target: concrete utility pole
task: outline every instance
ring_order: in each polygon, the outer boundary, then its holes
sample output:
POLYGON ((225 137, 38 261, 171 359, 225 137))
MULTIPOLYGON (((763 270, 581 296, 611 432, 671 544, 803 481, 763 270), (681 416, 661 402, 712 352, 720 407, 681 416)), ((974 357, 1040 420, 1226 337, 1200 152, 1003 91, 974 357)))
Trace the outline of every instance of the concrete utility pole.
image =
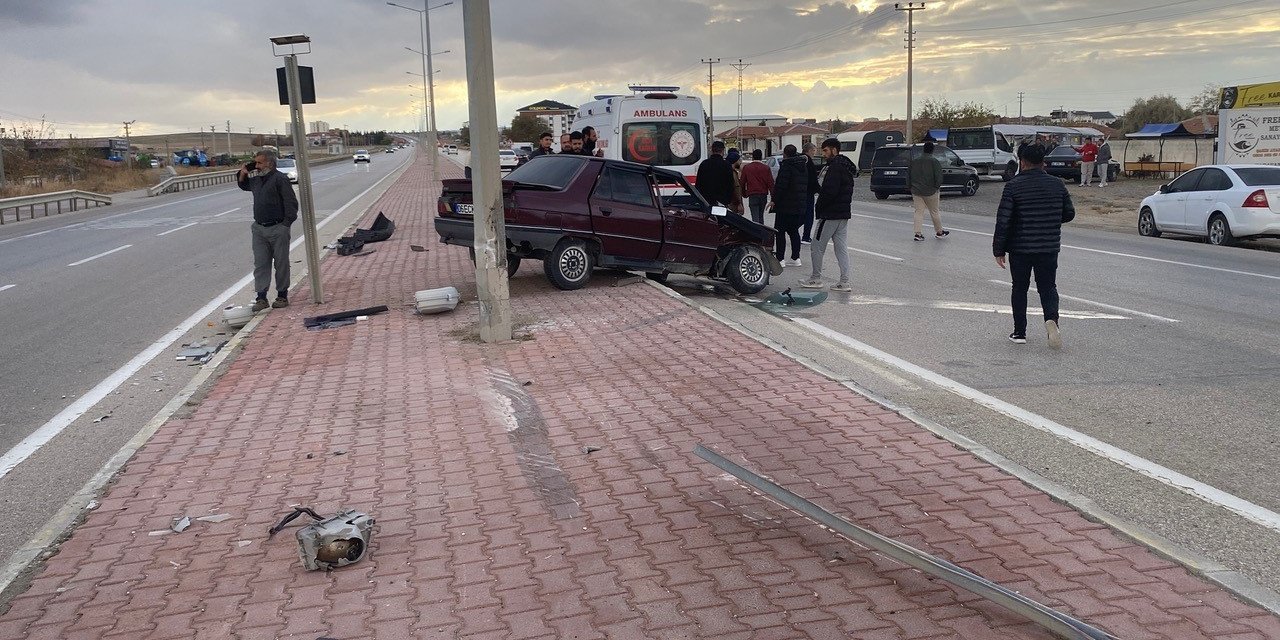
POLYGON ((319 304, 323 302, 319 265, 318 233, 305 143, 306 138, 298 63, 295 47, 300 44, 308 44, 306 53, 310 53, 310 39, 302 35, 271 38, 274 46, 291 46, 290 53, 276 56, 284 58, 296 165, 298 173, 298 191, 309 275, 313 302, 319 304))
POLYGON ((894 3, 895 10, 908 12, 908 27, 906 31, 907 36, 905 40, 907 43, 906 48, 908 52, 907 85, 907 93, 906 136, 908 144, 914 144, 912 114, 913 66, 913 51, 915 43, 915 33, 913 25, 914 12, 925 9, 924 3, 908 2, 910 3, 894 3))
POLYGON ((1019 109, 1018 116, 1020 125, 1023 122, 1023 105, 1025 93, 1020 91, 1018 94, 1019 109))
POLYGON ((701 59, 701 63, 708 65, 709 116, 710 120, 710 124, 707 134, 707 154, 709 152, 711 145, 714 141, 714 102, 713 79, 713 65, 721 63, 721 58, 709 59, 701 59))
POLYGON ((483 342, 490 343, 509 341, 513 337, 508 283, 504 201, 502 195, 494 76, 492 37, 489 0, 463 0, 463 14, 471 140, 472 185, 474 208, 474 251, 476 259, 476 279, 480 305, 480 335, 483 342))
POLYGON ((126 139, 126 151, 125 149, 126 163, 128 168, 132 169, 133 164, 131 150, 130 126, 136 122, 136 119, 128 122, 123 122, 126 139))
POLYGON ((0 189, 5 185, 4 162, 3 158, 5 129, 0 126, 0 189))
POLYGON ((737 141, 740 151, 745 151, 742 139, 743 115, 743 70, 753 63, 744 63, 740 58, 736 64, 731 63, 730 66, 734 67, 738 72, 738 91, 737 114, 738 122, 737 141))
POLYGON ((231 134, 231 121, 227 119, 226 123, 227 143, 228 144, 227 151, 229 155, 232 153, 231 134))

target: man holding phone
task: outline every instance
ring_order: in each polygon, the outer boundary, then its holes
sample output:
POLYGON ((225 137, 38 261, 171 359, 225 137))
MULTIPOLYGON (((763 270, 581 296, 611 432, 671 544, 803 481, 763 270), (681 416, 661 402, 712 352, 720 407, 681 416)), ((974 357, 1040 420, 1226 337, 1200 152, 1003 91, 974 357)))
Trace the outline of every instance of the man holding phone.
POLYGON ((254 279, 256 298, 252 308, 254 314, 269 307, 283 308, 288 306, 290 225, 297 219, 299 204, 288 178, 276 169, 276 155, 273 151, 263 150, 257 153, 253 162, 247 163, 238 173, 238 185, 242 190, 252 192, 254 221, 251 226, 251 233, 254 262, 254 279), (267 292, 271 283, 271 271, 274 263, 277 299, 268 306, 267 292))

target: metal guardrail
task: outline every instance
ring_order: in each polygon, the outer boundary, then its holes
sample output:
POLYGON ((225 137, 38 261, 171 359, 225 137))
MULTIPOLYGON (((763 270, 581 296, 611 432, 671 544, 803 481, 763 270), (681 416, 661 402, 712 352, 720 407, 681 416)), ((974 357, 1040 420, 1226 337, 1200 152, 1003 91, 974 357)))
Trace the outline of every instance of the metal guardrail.
POLYGON ((14 222, 21 221, 22 210, 27 209, 30 219, 36 217, 36 210, 41 208, 45 217, 52 213, 59 214, 65 211, 76 211, 83 208, 112 205, 111 196, 80 190, 67 190, 56 192, 0 199, 0 225, 5 223, 6 212, 12 210, 14 214, 14 222))
POLYGON ((229 170, 203 173, 185 176, 171 176, 157 184, 147 189, 148 196, 157 196, 163 193, 174 192, 194 188, 216 185, 235 181, 239 168, 229 170))

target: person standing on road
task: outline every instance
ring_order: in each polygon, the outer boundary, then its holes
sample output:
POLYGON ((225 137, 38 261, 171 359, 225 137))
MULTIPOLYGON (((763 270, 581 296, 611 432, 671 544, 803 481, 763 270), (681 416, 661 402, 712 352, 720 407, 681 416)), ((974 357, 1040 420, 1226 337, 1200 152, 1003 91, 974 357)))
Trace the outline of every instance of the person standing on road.
POLYGON ((940 239, 950 234, 942 228, 940 217, 940 190, 943 180, 943 169, 940 161, 934 154, 935 142, 926 141, 923 146, 921 155, 912 159, 908 168, 909 184, 914 206, 914 241, 921 241, 925 239, 922 233, 923 217, 926 209, 930 215, 935 232, 935 237, 940 239))
POLYGON ((251 175, 249 164, 241 168, 238 175, 238 185, 242 190, 253 192, 253 221, 251 225, 252 248, 254 260, 254 279, 256 299, 251 310, 256 313, 268 307, 267 292, 271 282, 271 270, 274 262, 277 298, 270 306, 274 308, 288 307, 290 225, 297 219, 299 204, 288 178, 276 169, 276 155, 270 151, 258 151, 252 164, 255 171, 251 175))
POLYGON ((734 195, 734 178, 732 166, 724 157, 725 145, 723 141, 717 140, 711 144, 711 154, 698 167, 695 187, 706 201, 712 205, 731 207, 734 195))
POLYGON ((826 161, 818 179, 819 187, 815 213, 817 220, 816 234, 811 247, 811 277, 799 285, 805 288, 819 288, 823 286, 821 273, 826 245, 831 242, 841 272, 839 281, 830 288, 835 291, 851 291, 850 276, 846 231, 851 215, 851 205, 854 188, 854 166, 851 160, 840 153, 840 142, 835 138, 829 138, 822 143, 822 152, 826 161))
POLYGON ((1078 147, 1071 147, 1076 151, 1081 153, 1080 172, 1080 186, 1089 186, 1091 182, 1095 164, 1097 159, 1098 146, 1094 142, 1093 138, 1088 138, 1082 146, 1078 147))
POLYGON ((553 152, 551 148, 553 136, 550 131, 541 133, 538 139, 538 148, 534 149, 529 155, 529 159, 544 155, 551 155, 553 152))
MULTIPOLYGON (((770 192, 774 189, 775 181, 771 171, 762 161, 763 155, 761 150, 757 149, 752 152, 752 161, 745 164, 741 171, 741 180, 743 193, 746 197, 752 220, 763 225, 765 208, 770 192)), ((797 237, 797 252, 799 242, 797 237)))
MULTIPOLYGON (((805 200, 809 197, 808 159, 798 153, 794 145, 789 144, 784 147, 776 181, 772 181, 772 200, 771 207, 775 214, 774 226, 777 231, 775 257, 786 266, 803 266, 800 259, 801 241, 799 229, 803 223, 805 200), (788 236, 791 241, 791 258, 784 261, 786 254, 788 236)), ((772 178, 772 173, 763 162, 756 162, 749 166, 756 165, 763 168, 766 175, 772 178)), ((753 154, 760 154, 759 149, 753 154)))
POLYGON ((814 222, 814 200, 817 196, 819 191, 818 176, 818 171, 812 161, 817 149, 812 143, 804 143, 803 148, 803 154, 808 163, 808 183, 809 193, 806 201, 802 237, 802 242, 807 245, 812 242, 811 232, 814 222))
POLYGON ((597 149, 598 133, 593 126, 588 125, 582 129, 583 139, 583 146, 581 155, 603 157, 603 149, 597 149))
POLYGON ((734 184, 733 187, 733 201, 729 210, 740 215, 745 214, 744 200, 741 179, 741 171, 742 167, 741 156, 737 148, 729 148, 726 156, 726 160, 730 165, 733 171, 734 184))
POLYGON ((1097 162, 1099 178, 1099 188, 1106 187, 1108 181, 1109 165, 1112 158, 1112 152, 1107 139, 1104 137, 1100 139, 1097 154, 1097 162))
POLYGON ((560 149, 559 154, 572 154, 571 148, 572 146, 571 139, 571 133, 566 132, 560 135, 560 149))
POLYGON ((1008 338, 1016 344, 1026 344, 1027 310, 1027 295, 1033 273, 1041 301, 1049 346, 1056 349, 1061 347, 1059 325, 1059 298, 1056 286, 1056 273, 1061 243, 1061 226, 1074 218, 1075 212, 1070 195, 1061 180, 1046 173, 1042 167, 1046 150, 1043 146, 1023 144, 1018 149, 1020 173, 1005 185, 998 211, 993 238, 993 254, 998 265, 1004 270, 1007 256, 1012 279, 1011 305, 1015 328, 1008 338))

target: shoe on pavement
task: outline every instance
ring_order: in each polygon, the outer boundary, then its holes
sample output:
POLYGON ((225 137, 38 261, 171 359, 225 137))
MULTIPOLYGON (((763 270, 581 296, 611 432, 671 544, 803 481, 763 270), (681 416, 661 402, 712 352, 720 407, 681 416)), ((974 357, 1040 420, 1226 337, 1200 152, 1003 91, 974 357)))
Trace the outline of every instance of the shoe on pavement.
POLYGON ((1049 320, 1045 322, 1048 339, 1048 344, 1050 348, 1057 349, 1061 348, 1062 345, 1059 328, 1057 322, 1053 320, 1049 320))
POLYGON ((801 242, 802 245, 808 245, 812 243, 811 239, 802 239, 801 242))
POLYGON ((917 242, 921 242, 925 240, 925 237, 921 234, 915 234, 913 240, 917 242))
POLYGON ((803 288, 820 289, 824 287, 823 283, 821 279, 810 278, 802 281, 798 285, 803 288))
POLYGON ((846 292, 851 292, 852 290, 850 283, 842 281, 836 283, 831 286, 831 290, 835 291, 846 292))
POLYGON ((1026 344, 1027 342, 1025 334, 1014 332, 1009 335, 1009 340, 1016 344, 1026 344))
POLYGON ((268 302, 265 298, 256 299, 251 309, 253 313, 257 313, 266 309, 270 306, 268 302))
POLYGON ((799 258, 787 260, 785 266, 790 266, 799 267, 804 266, 799 258))
POLYGON ((943 230, 943 231, 935 233, 935 237, 939 239, 943 238, 949 235, 949 230, 943 230))
POLYGON ((282 297, 278 297, 270 306, 277 309, 281 308, 285 308, 289 306, 289 302, 287 298, 282 297))

